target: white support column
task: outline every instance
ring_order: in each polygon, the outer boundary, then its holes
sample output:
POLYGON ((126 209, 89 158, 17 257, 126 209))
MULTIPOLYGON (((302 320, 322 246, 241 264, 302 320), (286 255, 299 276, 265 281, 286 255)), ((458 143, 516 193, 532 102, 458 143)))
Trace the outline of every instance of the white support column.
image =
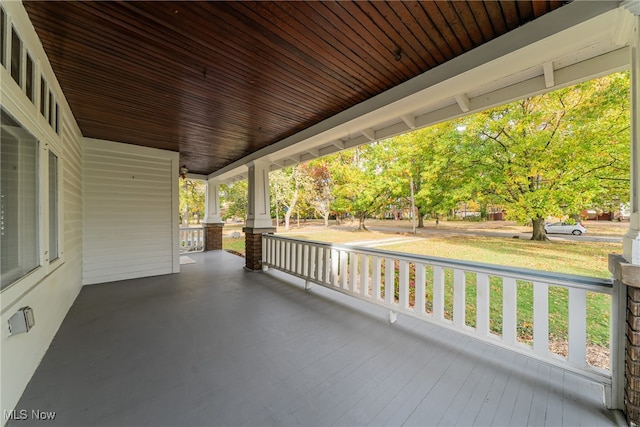
POLYGON ((269 162, 265 160, 256 160, 248 163, 248 208, 246 228, 269 228, 273 227, 270 215, 270 205, 269 182, 268 173, 269 175, 269 162))
POLYGON ((207 188, 205 198, 205 224, 218 224, 223 222, 220 215, 220 207, 219 194, 220 182, 214 179, 208 179, 207 182, 207 188))
POLYGON ((261 269, 263 256, 262 245, 262 235, 266 233, 272 234, 275 230, 272 224, 270 213, 269 176, 268 178, 270 163, 266 160, 256 160, 247 164, 248 170, 248 205, 246 226, 242 229, 245 233, 245 269, 252 271, 257 271, 261 269))
POLYGON ((634 28, 630 42, 631 96, 631 193, 630 201, 631 207, 630 227, 623 240, 623 254, 625 259, 631 264, 640 265, 640 212, 639 208, 640 200, 640 58, 638 52, 640 38, 639 33, 640 24, 639 26, 640 19, 636 13, 634 13, 634 28))

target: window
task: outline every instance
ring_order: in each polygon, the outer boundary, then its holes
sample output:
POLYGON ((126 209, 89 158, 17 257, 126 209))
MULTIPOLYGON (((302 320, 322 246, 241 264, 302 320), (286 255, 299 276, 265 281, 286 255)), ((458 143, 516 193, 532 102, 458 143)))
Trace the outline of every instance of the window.
POLYGON ((22 64, 22 42, 14 28, 12 26, 12 33, 11 56, 11 74, 16 83, 21 86, 22 82, 21 80, 22 64))
POLYGON ((0 6, 0 62, 2 66, 6 68, 6 15, 3 9, 0 6))
POLYGON ((1 108, 0 113, 0 227, 0 290, 14 282, 39 266, 38 249, 38 213, 39 209, 38 196, 38 141, 1 108))
POLYGON ((58 258, 58 204, 58 157, 49 150, 49 165, 48 169, 49 179, 49 259, 51 263, 58 258))
POLYGON ((46 102, 47 86, 44 77, 41 77, 40 88, 40 112, 42 116, 46 118, 46 112, 47 110, 46 106, 46 102))
POLYGON ((59 136, 60 132, 60 124, 59 107, 57 102, 56 101, 55 108, 55 131, 59 136))
POLYGON ((34 62, 31 55, 27 54, 26 71, 25 90, 26 94, 30 101, 34 102, 34 62))
POLYGON ((55 115, 54 117, 54 103, 53 94, 50 90, 49 92, 49 96, 48 100, 49 112, 48 117, 50 126, 52 126, 53 127, 55 115))

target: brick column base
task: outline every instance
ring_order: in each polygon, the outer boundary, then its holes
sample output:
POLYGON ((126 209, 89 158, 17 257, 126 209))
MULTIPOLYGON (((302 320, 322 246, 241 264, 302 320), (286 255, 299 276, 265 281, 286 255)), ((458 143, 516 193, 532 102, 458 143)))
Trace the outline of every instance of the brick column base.
POLYGON ((626 309, 624 313, 626 321, 621 326, 625 331, 624 348, 624 411, 629 426, 640 426, 640 266, 627 263, 621 255, 610 254, 609 259, 609 268, 615 278, 624 288, 620 290, 626 297, 626 309))
POLYGON ((252 271, 259 271, 262 267, 262 234, 266 233, 271 234, 275 233, 275 228, 252 228, 246 227, 242 229, 245 234, 245 258, 246 262, 245 269, 252 271))
POLYGON ((625 388, 624 403, 627 420, 630 425, 638 425, 640 422, 640 289, 633 287, 627 287, 626 337, 625 366, 625 388))
POLYGON ((204 223, 205 237, 205 251, 218 250, 222 250, 222 238, 224 223, 204 223))

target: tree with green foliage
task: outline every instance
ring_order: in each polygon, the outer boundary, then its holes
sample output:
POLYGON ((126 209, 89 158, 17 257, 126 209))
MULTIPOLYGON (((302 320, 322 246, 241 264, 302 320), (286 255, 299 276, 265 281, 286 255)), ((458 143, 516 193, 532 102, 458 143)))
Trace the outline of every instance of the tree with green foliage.
POLYGON ((349 212, 359 220, 358 231, 366 230, 365 219, 369 216, 378 212, 383 207, 389 204, 394 198, 396 184, 394 176, 389 172, 395 162, 394 151, 390 150, 388 142, 381 141, 362 146, 355 149, 338 153, 332 156, 330 160, 331 175, 335 181, 334 191, 335 199, 333 203, 333 209, 338 212, 349 212))
POLYGON ((307 192, 310 186, 310 179, 306 172, 306 168, 299 164, 298 165, 284 168, 271 172, 269 176, 269 180, 272 194, 271 198, 276 212, 276 218, 279 217, 278 213, 282 206, 285 230, 289 230, 290 226, 290 219, 297 207, 301 194, 307 192))
POLYGON ((533 227, 532 240, 547 240, 543 222, 549 214, 559 216, 572 212, 578 212, 611 191, 610 181, 616 183, 616 195, 628 194, 621 190, 628 186, 629 154, 629 82, 627 73, 620 73, 526 99, 466 117, 458 121, 457 128, 462 138, 449 146, 449 156, 456 160, 458 170, 466 170, 468 182, 488 201, 505 206, 508 217, 521 222, 531 221, 533 227))
POLYGON ((248 201, 248 180, 243 180, 233 183, 220 185, 220 202, 223 214, 221 219, 226 220, 232 218, 240 218, 246 221, 248 201))
POLYGON ((329 164, 326 158, 314 160, 300 166, 307 168, 307 174, 310 178, 310 186, 307 198, 309 203, 316 213, 322 217, 324 221, 324 226, 328 228, 328 222, 331 211, 331 205, 335 198, 332 192, 332 187, 333 181, 329 164))
POLYGON ((181 222, 182 226, 187 227, 190 223, 195 221, 198 225, 204 216, 204 211, 206 184, 204 181, 186 179, 182 179, 179 185, 179 207, 181 215, 181 222))
POLYGON ((395 188, 400 192, 396 196, 403 197, 409 201, 411 184, 413 183, 415 203, 418 212, 419 228, 424 226, 423 217, 427 214, 432 214, 437 218, 455 207, 459 201, 468 199, 468 186, 464 185, 463 171, 459 170, 456 162, 450 155, 450 147, 458 144, 461 136, 456 127, 455 122, 449 122, 397 136, 388 141, 395 153, 396 161, 393 167, 393 172, 399 185, 395 188))

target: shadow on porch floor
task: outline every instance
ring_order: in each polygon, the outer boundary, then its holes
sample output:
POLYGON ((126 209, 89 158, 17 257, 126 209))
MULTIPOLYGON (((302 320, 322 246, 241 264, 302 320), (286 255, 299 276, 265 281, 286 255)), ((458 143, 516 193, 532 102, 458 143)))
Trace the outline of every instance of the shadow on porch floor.
MULTIPOLYGON (((181 266, 182 273, 85 287, 74 304, 16 409, 56 411, 55 425, 159 426, 164 425, 519 425, 615 425, 614 415, 602 406, 602 387, 574 374, 403 315, 391 326, 386 310, 317 286, 306 292, 301 280, 275 272, 255 273, 243 271, 243 259, 219 250, 190 256, 197 262, 181 266)), ((13 425, 42 424, 33 419, 9 422, 13 425)))

